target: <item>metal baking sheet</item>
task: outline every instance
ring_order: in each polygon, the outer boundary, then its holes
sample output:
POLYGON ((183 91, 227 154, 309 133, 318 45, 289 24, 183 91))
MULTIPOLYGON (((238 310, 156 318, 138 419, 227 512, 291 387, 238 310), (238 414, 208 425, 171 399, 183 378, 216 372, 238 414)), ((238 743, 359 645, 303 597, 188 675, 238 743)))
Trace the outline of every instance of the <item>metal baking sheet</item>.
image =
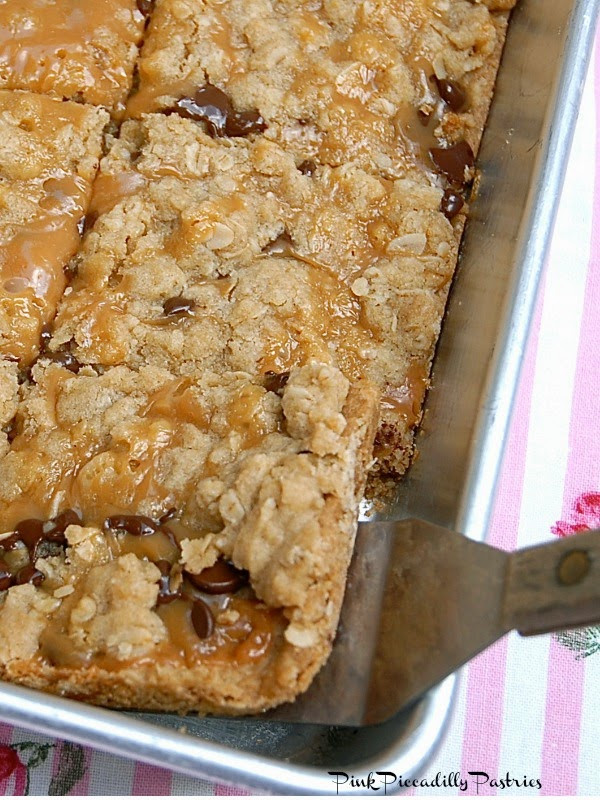
MULTIPOLYGON (((417 516, 461 531, 476 539, 484 538, 517 380, 582 90, 600 0, 522 0, 513 15, 495 97, 479 159, 483 175, 479 196, 473 207, 437 353, 422 432, 419 436, 419 457, 400 487, 396 499, 382 516, 392 518, 417 516)), ((456 678, 452 676, 414 705, 385 724, 361 729, 336 728, 246 720, 201 719, 171 715, 115 713, 0 682, 0 719, 23 727, 176 770, 278 794, 335 794, 336 785, 329 771, 338 770, 364 777, 370 771, 387 771, 408 778, 421 772, 440 740, 449 718, 456 678)), ((365 789, 343 786, 344 793, 365 794, 365 789)))

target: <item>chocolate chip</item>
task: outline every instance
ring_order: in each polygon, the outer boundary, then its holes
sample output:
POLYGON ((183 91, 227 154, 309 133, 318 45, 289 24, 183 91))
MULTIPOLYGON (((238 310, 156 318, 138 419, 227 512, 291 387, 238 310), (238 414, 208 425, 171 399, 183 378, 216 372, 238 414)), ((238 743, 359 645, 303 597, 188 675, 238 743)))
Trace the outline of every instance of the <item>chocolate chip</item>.
POLYGON ((134 536, 146 536, 155 533, 159 530, 159 525, 150 518, 142 515, 115 515, 105 519, 104 524, 104 529, 122 530, 134 536))
POLYGON ((8 566, 4 560, 0 559, 0 591, 4 591, 8 589, 12 585, 13 581, 13 577, 10 571, 8 566))
POLYGON ((452 219, 460 212, 464 205, 464 200, 462 196, 451 188, 445 189, 441 202, 440 209, 449 221, 452 219))
POLYGON ((222 137, 226 135, 226 124, 228 116, 234 111, 229 97, 217 87, 207 83, 205 86, 197 90, 194 97, 183 97, 176 101, 175 106, 171 111, 180 115, 181 117, 191 119, 196 122, 205 122, 207 126, 207 133, 213 137, 222 137))
POLYGON ((194 586, 208 594, 219 594, 232 593, 238 590, 248 582, 248 575, 246 571, 237 569, 234 565, 228 562, 223 559, 219 559, 213 566, 204 569, 198 574, 193 574, 186 572, 186 576, 194 586))
POLYGON ((43 357, 75 374, 78 373, 83 365, 78 361, 74 355, 67 350, 62 349, 52 352, 48 351, 43 354, 43 357))
POLYGON ((48 344, 52 337, 52 330, 50 324, 43 324, 40 334, 40 352, 44 352, 48 344))
POLYGON ((2 428, 2 431, 6 434, 8 442, 12 443, 17 436, 19 435, 20 431, 20 425, 17 417, 14 417, 10 422, 10 423, 2 428))
POLYGON ((83 233, 86 233, 93 228, 98 218, 98 213, 91 211, 85 216, 84 222, 83 233))
MULTIPOLYGON (((75 259, 71 259, 63 268, 63 272, 67 281, 67 282, 71 283, 76 276, 78 272, 78 264, 75 259)), ((84 231, 88 229, 84 227, 84 231)))
POLYGON ((166 300, 163 305, 163 311, 166 316, 186 315, 190 317, 195 307, 195 302, 194 300, 182 297, 173 297, 166 300))
POLYGON ((40 571, 35 568, 32 564, 28 564, 19 571, 16 576, 16 583, 19 585, 30 583, 38 587, 45 579, 45 575, 40 571))
POLYGON ((304 160, 297 168, 301 173, 305 175, 312 176, 314 173, 317 167, 316 163, 312 160, 304 160))
POLYGON ((226 136, 237 137, 265 131, 266 124, 260 114, 256 111, 236 112, 228 95, 216 86, 208 83, 198 89, 193 97, 184 97, 177 100, 173 108, 167 109, 167 113, 175 113, 184 118, 206 123, 208 135, 216 138, 226 136))
POLYGON ((287 383, 290 375, 289 371, 278 373, 271 371, 267 371, 264 375, 263 384, 267 391, 280 394, 287 383))
POLYGON ((434 76, 434 79, 438 89, 440 96, 453 112, 459 112, 467 104, 467 96, 465 91, 459 83, 448 79, 440 79, 434 76))
POLYGON ((45 537, 44 525, 44 521, 39 519, 30 518, 22 521, 16 525, 14 534, 0 542, 0 547, 6 550, 14 550, 20 543, 24 544, 33 560, 35 559, 36 551, 39 544, 45 537))
POLYGON ((0 542, 0 548, 6 550, 14 550, 20 542, 27 548, 31 563, 36 562, 41 546, 46 543, 64 546, 68 543, 64 533, 69 524, 81 524, 81 518, 73 511, 69 510, 48 521, 32 518, 21 521, 16 525, 14 534, 0 542))
POLYGON ((159 518, 159 524, 162 525, 176 517, 177 513, 177 509, 174 507, 172 507, 159 518))
POLYGON ((154 562, 162 574, 158 581, 159 587, 159 592, 157 598, 157 604, 167 604, 182 596, 179 591, 171 592, 170 581, 170 576, 172 565, 168 560, 161 560, 154 562))
POLYGON ((193 604, 191 614, 191 620, 196 633, 201 640, 207 638, 212 634, 214 627, 214 619, 210 608, 202 599, 196 599, 193 604))
POLYGON ((267 127, 264 120, 258 111, 250 111, 236 112, 226 120, 226 135, 232 137, 244 137, 254 133, 262 133, 267 127))
POLYGON ((154 4, 154 0, 136 0, 136 4, 139 11, 145 16, 149 16, 153 10, 154 4))
POLYGON ((466 169, 470 170, 474 165, 474 155, 470 146, 464 139, 447 148, 442 148, 434 147, 429 150, 429 154, 436 168, 452 182, 456 184, 465 184, 471 179, 465 176, 466 169))
POLYGON ((54 534, 63 534, 70 525, 82 525, 82 518, 74 509, 68 509, 61 513, 53 519, 54 528, 52 532, 54 534))

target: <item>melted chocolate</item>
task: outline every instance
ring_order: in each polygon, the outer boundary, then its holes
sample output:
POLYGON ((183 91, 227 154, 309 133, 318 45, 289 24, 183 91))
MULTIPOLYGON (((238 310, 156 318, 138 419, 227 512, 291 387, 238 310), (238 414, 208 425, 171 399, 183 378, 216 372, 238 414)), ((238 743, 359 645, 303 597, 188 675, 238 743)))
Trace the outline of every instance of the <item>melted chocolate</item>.
POLYGON ((91 211, 86 214, 84 221, 83 233, 86 233, 93 228, 98 218, 98 213, 91 211))
POLYGON ((40 352, 44 352, 48 344, 52 337, 51 325, 45 323, 42 327, 40 334, 40 352))
POLYGON ((198 574, 193 574, 186 572, 186 576, 195 587, 208 594, 223 594, 235 592, 248 583, 248 575, 246 571, 237 569, 234 565, 228 562, 223 559, 219 559, 214 565, 203 570, 198 574))
POLYGON ((459 193, 449 187, 445 191, 440 204, 440 209, 449 221, 452 219, 460 212, 464 205, 464 199, 459 193))
POLYGON ((273 371, 268 371, 264 374, 263 383, 264 387, 270 392, 281 394, 283 389, 287 383, 290 375, 289 370, 281 373, 277 373, 273 371))
POLYGON ((447 79, 440 79, 434 76, 434 80, 441 98, 453 112, 457 113, 463 109, 467 103, 467 96, 465 90, 458 82, 447 79))
POLYGON ((67 350, 63 349, 52 352, 50 351, 43 352, 43 357, 48 359, 53 362, 75 374, 78 373, 83 365, 78 361, 74 355, 67 350))
POLYGON ((446 148, 442 148, 434 147, 429 150, 430 157, 438 171, 448 178, 453 184, 463 185, 469 182, 469 178, 465 176, 465 171, 473 167, 475 161, 473 152, 470 146, 464 139, 455 144, 446 148))
POLYGON ((312 176, 314 173, 317 167, 316 163, 312 160, 309 159, 304 161, 297 167, 300 172, 305 175, 312 176))
POLYGON ((160 560, 153 563, 160 569, 161 575, 158 582, 159 586, 159 592, 157 598, 157 605, 169 603, 182 596, 179 591, 172 591, 170 585, 170 575, 172 566, 170 562, 166 560, 160 560))
POLYGON ((113 529, 111 530, 124 531, 135 536, 146 536, 155 533, 159 530, 159 525, 150 518, 142 515, 115 515, 105 519, 104 526, 105 530, 113 529))
POLYGON ((32 564, 28 564, 19 571, 16 576, 16 583, 19 585, 30 583, 38 587, 45 579, 45 575, 40 571, 35 568, 32 564))
POLYGON ((33 518, 24 520, 17 524, 14 534, 0 542, 0 549, 6 550, 13 550, 21 543, 27 548, 32 565, 38 557, 40 548, 45 542, 62 546, 66 546, 67 542, 65 535, 66 528, 71 524, 81 524, 81 518, 73 511, 69 510, 59 515, 53 520, 45 521, 33 518))
POLYGON ((154 4, 154 0, 136 0, 136 4, 139 11, 145 16, 149 16, 153 10, 154 4))
POLYGON ((55 517, 53 521, 54 528, 53 529, 53 533, 60 534, 64 533, 70 525, 82 525, 82 519, 78 512, 72 509, 67 509, 55 517))
POLYGON ((193 97, 184 97, 177 100, 174 107, 167 110, 167 113, 175 113, 184 118, 190 119, 196 122, 204 122, 207 127, 207 133, 214 138, 225 137, 243 137, 253 133, 262 133, 266 128, 266 123, 258 111, 251 111, 237 112, 227 94, 214 85, 208 83, 198 89, 193 97))
POLYGON ((244 137, 254 133, 261 133, 267 128, 266 124, 258 111, 250 110, 252 111, 236 112, 227 119, 226 126, 226 135, 230 137, 244 137))
POLYGON ((12 443, 17 436, 19 435, 20 431, 20 425, 17 417, 14 417, 10 422, 10 423, 2 428, 2 431, 6 434, 8 442, 12 443))
POLYGON ((191 616, 191 620, 195 631, 200 639, 208 638, 212 633, 214 629, 214 618, 210 608, 202 599, 196 599, 192 605, 191 616))
POLYGON ((173 297, 166 300, 163 305, 163 313, 167 316, 178 316, 185 315, 189 316, 192 314, 195 307, 195 300, 182 297, 173 297))
POLYGON ((174 507, 172 507, 159 518, 159 524, 162 525, 176 517, 177 513, 177 509, 174 507))
POLYGON ((0 559, 0 591, 4 591, 8 589, 13 583, 13 577, 10 571, 8 566, 4 560, 0 559))

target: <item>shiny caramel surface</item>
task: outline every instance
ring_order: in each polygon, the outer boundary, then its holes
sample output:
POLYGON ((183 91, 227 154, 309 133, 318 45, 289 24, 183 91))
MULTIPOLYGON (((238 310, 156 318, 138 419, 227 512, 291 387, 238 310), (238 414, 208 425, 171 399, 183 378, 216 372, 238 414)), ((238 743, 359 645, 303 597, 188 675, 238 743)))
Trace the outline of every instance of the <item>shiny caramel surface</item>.
POLYGON ((88 3, 81 0, 5 0, 0 5, 0 87, 11 89, 24 89, 110 107, 122 102, 129 88, 136 51, 144 25, 144 17, 137 8, 135 0, 94 0, 88 3))
POLYGON ((91 194, 91 187, 100 150, 101 114, 72 103, 63 103, 47 98, 0 91, 0 134, 11 139, 5 151, 0 149, 0 163, 8 179, 0 204, 0 317, 3 321, 0 354, 27 367, 39 352, 42 327, 51 321, 66 286, 65 267, 78 248, 80 241, 80 228, 91 194), (89 143, 91 152, 85 153, 89 143))
POLYGON ((284 686, 287 699, 297 693, 303 666, 322 664, 332 641, 366 464, 379 481, 396 480, 410 459, 473 177, 480 124, 490 90, 488 69, 502 30, 489 3, 395 0, 378 3, 310 0, 160 0, 155 4, 129 0, 4 0, 0 5, 0 275, 0 363, 7 374, 0 458, 0 666, 33 658, 42 669, 162 673, 174 668, 207 677, 206 697, 232 701, 236 680, 251 676, 252 698, 236 698, 237 708, 263 708, 284 686))

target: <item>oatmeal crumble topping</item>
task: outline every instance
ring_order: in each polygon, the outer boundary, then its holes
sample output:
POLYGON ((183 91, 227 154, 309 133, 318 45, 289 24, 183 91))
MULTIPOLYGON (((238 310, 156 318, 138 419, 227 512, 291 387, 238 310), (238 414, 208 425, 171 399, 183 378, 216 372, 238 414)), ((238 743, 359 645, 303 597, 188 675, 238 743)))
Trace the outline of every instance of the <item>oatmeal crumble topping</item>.
POLYGON ((376 494, 408 466, 475 172, 475 159, 503 42, 511 0, 156 0, 105 0, 82 8, 78 0, 9 0, 0 6, 0 637, 0 677, 109 706, 244 713, 291 700, 307 687, 332 648, 364 483, 376 494))

